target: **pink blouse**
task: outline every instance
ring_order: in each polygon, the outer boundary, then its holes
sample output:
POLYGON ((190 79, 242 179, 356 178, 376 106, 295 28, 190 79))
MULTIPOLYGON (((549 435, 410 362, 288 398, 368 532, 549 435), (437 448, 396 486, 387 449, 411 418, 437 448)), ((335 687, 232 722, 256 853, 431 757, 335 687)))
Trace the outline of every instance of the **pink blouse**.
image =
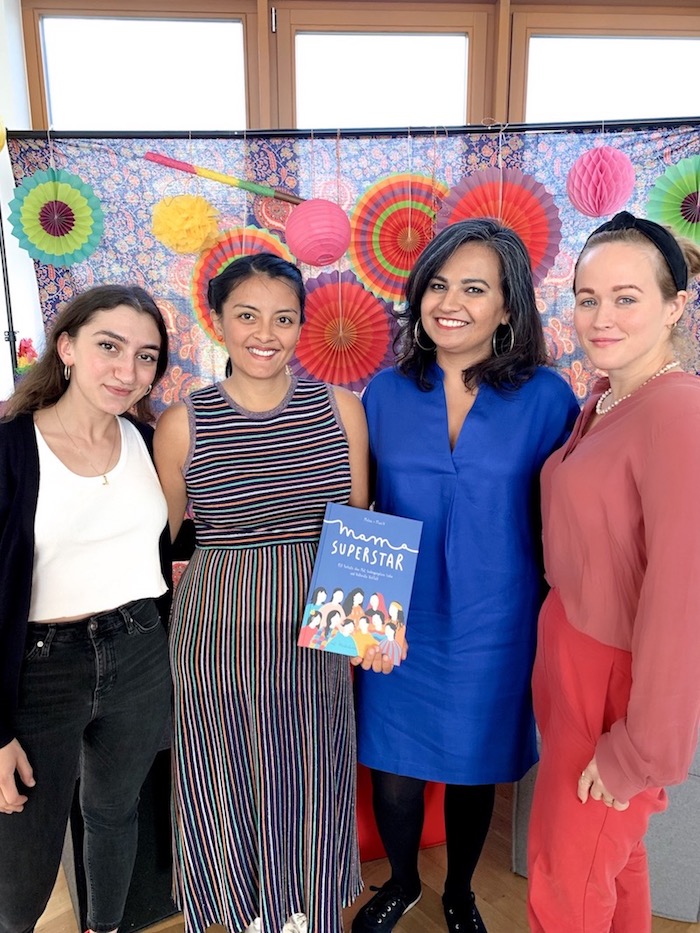
POLYGON ((583 408, 568 442, 548 459, 542 471, 543 527, 546 574, 549 584, 558 590, 571 625, 602 643, 631 652, 633 681, 627 715, 599 738, 595 756, 603 782, 615 798, 625 800, 644 789, 684 781, 697 743, 700 720, 700 378, 678 372, 666 374, 643 386, 584 433, 605 382, 583 408))

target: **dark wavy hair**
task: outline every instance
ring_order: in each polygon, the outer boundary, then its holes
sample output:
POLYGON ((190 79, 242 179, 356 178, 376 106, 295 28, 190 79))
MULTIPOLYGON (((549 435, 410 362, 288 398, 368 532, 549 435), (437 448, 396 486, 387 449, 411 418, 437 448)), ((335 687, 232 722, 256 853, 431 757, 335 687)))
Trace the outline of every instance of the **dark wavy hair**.
MULTIPOLYGON (((415 342, 414 329, 421 318, 421 301, 431 281, 458 248, 466 244, 475 243, 490 247, 498 258, 500 267, 500 284, 514 337, 512 348, 505 352, 510 342, 508 326, 499 325, 494 340, 504 351, 463 370, 465 387, 474 388, 483 383, 498 389, 514 389, 526 382, 539 366, 550 364, 545 344, 540 316, 536 304, 530 261, 525 245, 513 230, 490 218, 475 218, 449 225, 432 240, 420 255, 408 278, 405 289, 406 307, 397 314, 400 329, 394 344, 399 372, 414 379, 421 390, 428 391, 434 387, 427 373, 435 358, 435 348, 423 349, 415 342)), ((418 323, 420 341, 426 346, 430 341, 418 323)))
MULTIPOLYGON (((162 315, 153 298, 143 289, 136 286, 114 285, 102 285, 90 289, 80 294, 63 307, 57 316, 47 337, 45 349, 38 360, 21 380, 4 408, 3 419, 9 420, 21 414, 34 412, 55 404, 65 392, 68 385, 64 376, 64 365, 56 348, 61 333, 67 333, 72 339, 99 311, 110 311, 122 305, 129 307, 152 318, 158 330, 161 342, 152 386, 156 385, 166 371, 168 363, 168 334, 162 315)), ((136 417, 143 422, 152 422, 154 418, 149 395, 139 399, 135 406, 136 417)))
MULTIPOLYGON (((300 324, 305 322, 305 289, 301 273, 296 265, 272 253, 261 252, 255 254, 244 256, 232 262, 220 273, 209 281, 207 294, 207 298, 210 309, 220 317, 225 302, 236 287, 256 275, 265 276, 272 279, 280 279, 286 282, 296 295, 300 305, 300 324)), ((230 357, 225 366, 225 376, 229 377, 233 373, 230 357)))
POLYGON ((304 323, 305 290, 301 273, 296 265, 272 253, 261 252, 251 255, 244 256, 232 262, 220 273, 209 281, 207 294, 208 304, 212 311, 221 315, 224 303, 236 287, 256 275, 266 276, 272 279, 283 279, 296 294, 300 307, 300 322, 304 323))

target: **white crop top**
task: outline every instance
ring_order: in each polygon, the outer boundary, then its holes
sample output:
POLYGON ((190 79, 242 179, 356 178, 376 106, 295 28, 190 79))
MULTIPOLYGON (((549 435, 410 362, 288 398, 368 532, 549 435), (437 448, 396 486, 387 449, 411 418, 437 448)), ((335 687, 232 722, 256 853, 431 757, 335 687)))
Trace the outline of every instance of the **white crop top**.
POLYGON ((35 547, 29 620, 34 622, 96 614, 137 599, 161 596, 168 589, 162 575, 159 554, 159 539, 167 520, 167 506, 150 456, 138 429, 120 417, 121 451, 117 464, 107 475, 109 483, 105 485, 102 476, 83 477, 71 472, 51 450, 35 425, 39 456, 40 479, 35 524, 35 547))

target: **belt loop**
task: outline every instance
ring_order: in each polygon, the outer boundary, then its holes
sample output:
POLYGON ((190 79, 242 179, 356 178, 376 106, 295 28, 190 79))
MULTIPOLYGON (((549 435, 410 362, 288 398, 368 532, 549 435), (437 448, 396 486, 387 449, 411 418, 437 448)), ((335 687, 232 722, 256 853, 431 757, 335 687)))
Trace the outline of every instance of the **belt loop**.
POLYGON ((129 609, 130 604, 125 604, 125 605, 118 607, 118 611, 123 618, 126 628, 128 634, 133 634, 135 623, 129 609))
POLYGON ((51 646, 57 627, 55 624, 50 624, 46 626, 46 633, 42 633, 42 637, 38 638, 35 646, 40 649, 40 657, 45 658, 49 656, 51 646))

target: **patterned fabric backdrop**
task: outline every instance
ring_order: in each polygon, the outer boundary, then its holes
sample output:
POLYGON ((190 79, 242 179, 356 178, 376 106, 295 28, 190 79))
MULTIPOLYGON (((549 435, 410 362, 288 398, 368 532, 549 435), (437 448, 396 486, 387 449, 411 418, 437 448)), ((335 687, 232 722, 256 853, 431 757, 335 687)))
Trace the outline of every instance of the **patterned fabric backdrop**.
MULTIPOLYGON (((567 195, 567 175, 578 157, 599 145, 609 146, 628 156, 634 170, 633 188, 623 206, 634 213, 651 216, 649 197, 666 198, 663 180, 678 162, 695 169, 695 187, 680 205, 695 230, 700 230, 697 193, 700 159, 700 126, 691 125, 614 131, 483 132, 479 134, 389 135, 338 138, 249 136, 245 138, 171 139, 167 138, 100 139, 25 137, 7 141, 16 184, 51 168, 71 173, 92 189, 102 208, 104 231, 93 253, 67 268, 34 260, 44 321, 48 325, 62 303, 89 286, 112 282, 139 284, 154 295, 167 320, 172 339, 170 372, 159 388, 157 404, 164 405, 223 375, 225 353, 211 332, 205 298, 206 280, 243 251, 271 247, 288 256, 284 229, 294 205, 210 178, 196 176, 144 158, 148 151, 249 182, 280 188, 303 198, 324 198, 339 204, 351 219, 350 246, 341 259, 323 269, 300 263, 311 292, 307 331, 295 365, 298 370, 360 390, 374 372, 392 362, 393 309, 409 266, 435 228, 468 212, 476 201, 497 197, 509 205, 517 222, 533 228, 531 254, 538 279, 538 301, 551 354, 581 399, 593 374, 577 347, 572 322, 572 274, 574 261, 588 233, 604 220, 579 213, 567 195), (186 194, 199 196, 214 206, 212 239, 198 252, 179 253, 165 245, 153 232, 153 210, 163 200, 186 194)), ((692 334, 700 338, 700 310, 695 292, 688 321, 692 334)))

